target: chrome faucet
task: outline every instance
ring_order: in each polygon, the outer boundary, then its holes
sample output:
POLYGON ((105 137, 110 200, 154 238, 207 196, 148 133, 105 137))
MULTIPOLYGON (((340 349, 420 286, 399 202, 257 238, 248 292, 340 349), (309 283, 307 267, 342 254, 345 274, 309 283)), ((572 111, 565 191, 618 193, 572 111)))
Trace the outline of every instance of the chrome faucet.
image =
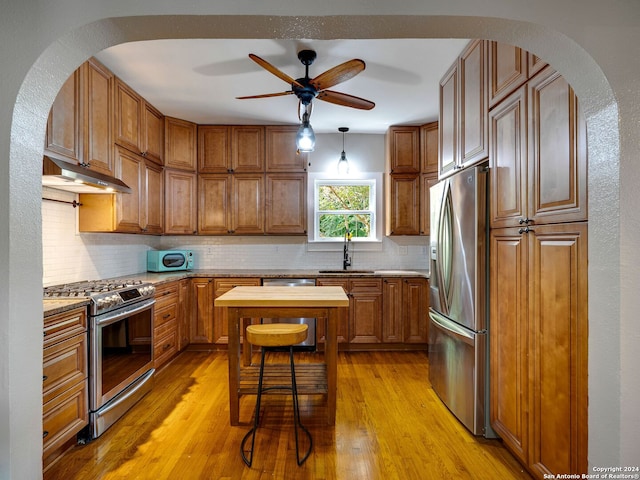
POLYGON ((351 266, 351 262, 352 262, 351 258, 349 255, 349 246, 352 236, 351 232, 347 229, 345 233, 343 251, 343 270, 347 270, 347 267, 351 266))

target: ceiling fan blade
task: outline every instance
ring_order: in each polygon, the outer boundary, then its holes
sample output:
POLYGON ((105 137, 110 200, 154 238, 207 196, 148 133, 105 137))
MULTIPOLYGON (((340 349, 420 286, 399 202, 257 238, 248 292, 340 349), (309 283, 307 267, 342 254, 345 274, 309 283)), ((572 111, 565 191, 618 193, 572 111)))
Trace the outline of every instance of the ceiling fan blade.
POLYGON ((253 54, 249 54, 250 58, 257 63, 262 67, 274 75, 278 77, 286 82, 291 85, 295 85, 303 89, 303 86, 299 82, 283 72, 265 60, 253 54))
POLYGON ((245 99, 264 98, 273 97, 287 95, 293 94, 293 91, 286 91, 284 92, 274 93, 257 95, 247 96, 236 97, 236 99, 245 99))
POLYGON ((346 94, 339 92, 327 90, 323 90, 318 94, 316 98, 327 102, 343 106, 346 106, 358 109, 369 110, 375 107, 375 103, 365 99, 351 95, 346 94))
POLYGON ((364 70, 366 65, 364 61, 359 59, 352 59, 352 60, 345 62, 330 69, 312 79, 309 83, 318 90, 329 88, 339 83, 346 81, 355 76, 364 70))

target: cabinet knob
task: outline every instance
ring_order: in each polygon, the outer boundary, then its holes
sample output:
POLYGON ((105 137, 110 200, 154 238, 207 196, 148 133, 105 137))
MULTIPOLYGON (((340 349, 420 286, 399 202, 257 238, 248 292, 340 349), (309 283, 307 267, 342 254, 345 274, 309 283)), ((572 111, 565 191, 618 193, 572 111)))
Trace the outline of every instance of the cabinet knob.
POLYGON ((519 221, 519 224, 522 225, 524 224, 527 225, 531 222, 531 221, 532 220, 527 217, 523 218, 522 217, 519 221))
POLYGON ((533 229, 528 226, 524 227, 526 228, 521 228, 517 231, 521 234, 532 232, 534 231, 533 229))
POLYGON ((47 380, 48 376, 47 375, 43 375, 42 378, 43 382, 47 380))
POLYGON ((48 431, 43 431, 43 439, 47 437, 49 433, 48 431))

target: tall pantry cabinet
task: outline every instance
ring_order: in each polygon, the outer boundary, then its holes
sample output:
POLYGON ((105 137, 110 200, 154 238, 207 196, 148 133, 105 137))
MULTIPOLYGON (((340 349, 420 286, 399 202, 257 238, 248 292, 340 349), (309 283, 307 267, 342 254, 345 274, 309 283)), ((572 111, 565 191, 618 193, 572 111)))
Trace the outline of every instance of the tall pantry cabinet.
POLYGON ((566 81, 549 66, 542 68, 536 58, 520 49, 491 42, 489 48, 489 88, 491 109, 489 113, 490 205, 490 355, 491 423, 506 445, 537 478, 544 478, 545 474, 587 473, 587 342, 588 338, 587 295, 587 173, 586 126, 573 91, 566 81))

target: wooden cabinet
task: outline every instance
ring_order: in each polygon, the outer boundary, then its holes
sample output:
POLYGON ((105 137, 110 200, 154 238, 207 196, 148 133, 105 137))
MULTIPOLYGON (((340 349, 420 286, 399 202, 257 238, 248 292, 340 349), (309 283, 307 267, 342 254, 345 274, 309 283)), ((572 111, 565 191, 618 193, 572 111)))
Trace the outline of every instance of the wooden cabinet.
POLYGON ((198 202, 197 191, 197 177, 195 172, 165 168, 164 173, 164 184, 165 188, 164 205, 165 218, 164 223, 164 234, 186 234, 193 235, 197 233, 197 206, 198 202))
POLYGON ((430 188, 438 182, 437 174, 428 174, 426 175, 421 175, 420 178, 421 183, 420 188, 420 235, 430 235, 430 188))
POLYGON ((190 279, 183 279, 178 282, 178 347, 179 351, 184 350, 189 345, 190 341, 191 302, 190 289, 190 279))
POLYGON ((428 281, 423 278, 407 278, 403 280, 403 309, 404 343, 417 343, 426 344, 428 340, 428 308, 429 292, 428 281))
POLYGON ((580 113, 574 92, 564 79, 548 66, 532 80, 505 99, 490 112, 491 139, 490 168, 491 173, 490 222, 492 227, 497 228, 510 226, 581 221, 587 219, 586 189, 587 183, 586 123, 580 113))
POLYGON ((43 383, 43 464, 44 470, 68 448, 72 445, 76 434, 88 424, 88 351, 86 307, 82 307, 44 318, 43 383))
POLYGON ((84 205, 79 212, 79 230, 83 232, 118 232, 160 234, 163 230, 164 215, 163 213, 164 195, 162 167, 147 161, 142 157, 135 155, 121 147, 116 147, 115 151, 114 168, 116 176, 121 179, 134 191, 130 194, 115 194, 111 195, 97 194, 80 194, 80 202, 84 205))
POLYGON ((388 343, 427 344, 428 340, 428 280, 423 278, 407 278, 392 277, 383 279, 383 342, 388 343))
POLYGON ((546 474, 587 472, 587 340, 588 336, 587 301, 587 223, 536 226, 529 228, 492 229, 490 242, 491 282, 490 300, 491 320, 490 340, 491 423, 508 448, 540 479, 546 474))
MULTIPOLYGON (((227 292, 237 286, 261 286, 261 278, 218 278, 213 280, 214 299, 227 292)), ((213 342, 217 344, 228 344, 228 330, 227 307, 214 307, 213 326, 213 342)), ((240 332, 241 339, 244 335, 244 332, 240 332)))
POLYGON ((386 136, 386 163, 385 196, 386 209, 385 223, 387 235, 428 235, 429 229, 429 194, 428 187, 433 183, 432 179, 436 178, 438 155, 438 122, 433 122, 419 127, 390 127, 386 136))
POLYGON ((113 84, 114 80, 113 74, 95 59, 91 58, 72 74, 62 87, 52 106, 47 124, 45 154, 60 159, 85 166, 90 169, 109 175, 113 174, 112 153, 113 84))
POLYGON ((263 172, 265 167, 265 131, 263 126, 240 126, 206 125, 198 127, 198 172, 203 173, 252 173, 263 172))
POLYGON ((421 126, 420 127, 420 157, 421 165, 420 172, 423 174, 437 174, 438 170, 438 122, 432 122, 421 126))
POLYGON ((143 157, 159 165, 163 165, 164 161, 164 157, 165 143, 164 139, 165 133, 165 127, 164 116, 156 109, 152 105, 145 101, 143 105, 142 116, 141 139, 140 150, 143 157))
POLYGON ((191 278, 191 290, 190 294, 191 306, 190 343, 192 344, 213 343, 213 338, 214 290, 213 279, 209 278, 191 278))
POLYGON ((403 279, 398 277, 383 278, 383 306, 382 329, 382 338, 384 343, 401 343, 404 341, 403 294, 403 279))
POLYGON ((387 210, 387 226, 386 230, 388 235, 418 235, 420 232, 420 175, 412 174, 396 174, 388 176, 387 201, 389 207, 387 210))
POLYGON ((83 162, 89 165, 90 169, 109 175, 113 175, 113 134, 112 130, 113 112, 113 93, 114 77, 112 73, 95 59, 91 57, 82 67, 85 71, 84 76, 85 82, 83 118, 84 128, 84 135, 83 162))
POLYGON ((114 98, 115 103, 114 114, 114 139, 115 143, 135 154, 140 155, 159 165, 163 165, 164 147, 164 119, 161 113, 120 79, 115 77, 114 98))
POLYGON ((518 47, 511 45, 493 41, 488 42, 488 81, 489 108, 492 108, 500 102, 527 81, 528 77, 528 52, 518 47))
POLYGON ((420 173, 421 166, 420 151, 420 129, 416 126, 393 126, 388 129, 386 136, 387 150, 387 160, 388 164, 387 171, 392 174, 420 173))
POLYGON ((165 142, 164 146, 165 152, 165 167, 194 172, 196 170, 197 154, 197 127, 194 123, 179 119, 170 117, 165 117, 164 122, 164 134, 165 142))
MULTIPOLYGON (((353 344, 376 344, 382 342, 382 278, 355 278, 351 279, 337 278, 317 278, 317 285, 332 285, 341 286, 349 298, 349 318, 347 326, 339 326, 338 335, 338 341, 353 344)), ((318 341, 324 341, 324 329, 319 327, 318 341)))
POLYGON ((82 163, 82 140, 81 95, 81 78, 82 72, 79 68, 66 81, 56 97, 50 111, 47 123, 44 154, 74 163, 82 163))
POLYGON ((297 152, 296 145, 297 125, 287 126, 269 126, 265 127, 266 146, 265 158, 266 156, 266 172, 297 172, 299 173, 307 171, 308 158, 308 154, 297 152))
POLYGON ((180 315, 179 282, 177 281, 159 285, 156 289, 155 296, 156 302, 154 312, 153 337, 153 345, 154 366, 157 370, 166 363, 178 353, 179 349, 178 325, 181 320, 180 315))
POLYGON ((265 218, 265 234, 271 234, 302 235, 307 233, 307 204, 306 200, 307 192, 307 173, 267 173, 265 177, 266 183, 265 205, 266 209, 265 218))
POLYGON ((487 42, 483 40, 473 40, 468 45, 440 82, 440 151, 439 174, 441 178, 452 173, 457 169, 465 168, 483 161, 488 157, 488 109, 487 42))
POLYGON ((459 116, 458 105, 459 101, 458 84, 458 62, 456 61, 448 70, 440 81, 439 90, 439 97, 440 101, 439 110, 439 162, 438 173, 440 179, 452 173, 459 163, 458 156, 459 116))
POLYGON ((198 233, 203 234, 215 235, 246 234, 264 234, 264 174, 232 174, 228 175, 206 174, 200 174, 198 180, 199 201, 198 216, 198 233))
POLYGON ((114 94, 115 108, 114 115, 114 139, 115 143, 137 154, 142 153, 140 148, 142 135, 142 114, 145 100, 120 79, 116 77, 115 81, 114 94))

